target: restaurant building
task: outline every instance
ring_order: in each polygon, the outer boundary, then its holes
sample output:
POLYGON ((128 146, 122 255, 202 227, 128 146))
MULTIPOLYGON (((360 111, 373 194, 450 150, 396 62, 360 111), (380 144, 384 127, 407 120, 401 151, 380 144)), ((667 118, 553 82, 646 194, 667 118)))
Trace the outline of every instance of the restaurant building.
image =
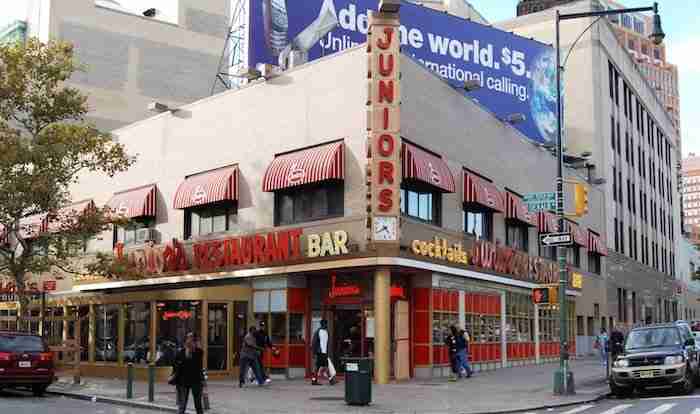
MULTIPOLYGON (((274 373, 293 378, 308 376, 312 370, 311 337, 323 318, 329 321, 332 355, 341 374, 343 356, 373 357, 376 381, 447 375, 449 368, 444 336, 450 324, 465 327, 471 335, 470 355, 476 371, 541 362, 558 357, 559 310, 533 307, 531 288, 559 281, 553 250, 538 247, 538 234, 555 230, 556 220, 551 213, 530 214, 522 201, 523 194, 553 189, 556 158, 414 60, 398 51, 396 21, 387 16, 376 20, 368 43, 351 49, 116 130, 115 137, 139 158, 130 170, 112 179, 87 174, 73 190, 73 198, 109 206, 133 222, 126 228, 116 227, 91 243, 90 253, 110 251, 129 268, 128 276, 116 279, 75 277, 71 288, 53 293, 49 301, 53 313, 77 316, 62 327, 62 337, 76 336, 82 347, 82 368, 85 375, 125 376, 127 363, 134 362, 141 377, 148 362, 155 362, 163 379, 186 331, 201 334, 207 368, 212 376, 236 375, 241 340, 248 326, 263 320, 280 355, 266 352, 265 363, 274 373), (391 68, 373 66, 381 61, 392 62, 391 68)), ((599 226, 602 211, 595 192, 591 193, 591 213, 579 222, 566 221, 576 243, 568 250, 570 354, 576 353, 575 329, 577 312, 603 300, 606 244, 599 226)))

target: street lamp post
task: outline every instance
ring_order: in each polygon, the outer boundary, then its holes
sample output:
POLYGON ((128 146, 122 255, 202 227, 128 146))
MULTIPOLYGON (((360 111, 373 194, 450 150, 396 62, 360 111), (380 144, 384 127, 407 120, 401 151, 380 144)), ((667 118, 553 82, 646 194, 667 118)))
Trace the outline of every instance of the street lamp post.
MULTIPOLYGON (((603 16, 654 11, 653 28, 650 38, 657 45, 661 43, 665 37, 658 12, 658 2, 651 7, 619 9, 589 12, 561 14, 557 8, 555 15, 556 38, 555 42, 556 54, 557 127, 557 178, 556 183, 558 227, 559 232, 564 232, 564 192, 562 127, 563 111, 561 100, 561 75, 567 60, 577 41, 603 16), (560 39, 560 21, 591 17, 598 18, 582 32, 572 45, 563 64, 561 60, 560 39)), ((569 356, 568 351, 569 347, 568 340, 568 317, 566 295, 568 280, 568 273, 566 267, 566 247, 558 246, 559 284, 560 338, 560 364, 559 369, 554 376, 554 393, 562 395, 573 394, 575 390, 573 379, 573 373, 569 371, 568 362, 569 356)))

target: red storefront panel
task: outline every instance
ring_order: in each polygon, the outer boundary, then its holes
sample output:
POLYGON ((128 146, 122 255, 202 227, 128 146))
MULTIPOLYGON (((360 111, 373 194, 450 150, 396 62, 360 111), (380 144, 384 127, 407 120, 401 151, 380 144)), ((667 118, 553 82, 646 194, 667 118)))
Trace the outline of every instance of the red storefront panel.
POLYGON ((438 311, 442 310, 442 293, 440 289, 434 289, 432 290, 433 302, 433 309, 434 311, 438 311))
POLYGON ((449 364, 449 359, 447 347, 443 345, 433 345, 433 365, 442 365, 449 364))
POLYGON ((289 312, 304 313, 306 312, 306 307, 308 295, 308 289, 304 288, 288 288, 288 308, 289 312))
POLYGON ((429 311, 430 293, 430 288, 414 288, 414 309, 418 311, 422 310, 429 311))
POLYGON ((305 367, 306 353, 307 347, 303 344, 299 345, 295 344, 293 345, 289 345, 289 367, 305 367))
POLYGON ((430 365, 430 345, 414 345, 414 365, 421 366, 430 365))
POLYGON ((441 290, 440 292, 442 307, 441 309, 445 311, 449 311, 450 309, 450 292, 447 290, 441 290))
POLYGON ((429 343, 432 334, 431 329, 431 321, 429 312, 414 312, 414 343, 429 343))
POLYGON ((469 293, 465 293, 465 311, 468 313, 473 313, 473 294, 469 293))
POLYGON ((288 352, 287 345, 281 344, 283 345, 275 345, 279 352, 280 353, 276 356, 267 348, 264 356, 267 363, 267 366, 277 368, 283 368, 288 367, 288 352))
POLYGON ((450 291, 449 293, 450 305, 450 311, 457 312, 459 311, 459 292, 457 291, 450 291))

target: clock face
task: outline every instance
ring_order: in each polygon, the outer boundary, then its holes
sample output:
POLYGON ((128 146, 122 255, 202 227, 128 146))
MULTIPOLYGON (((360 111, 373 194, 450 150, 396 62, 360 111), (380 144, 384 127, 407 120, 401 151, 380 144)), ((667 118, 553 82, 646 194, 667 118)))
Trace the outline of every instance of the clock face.
POLYGON ((397 217, 383 217, 374 217, 373 222, 373 239, 376 241, 393 241, 397 240, 398 236, 397 231, 397 217))

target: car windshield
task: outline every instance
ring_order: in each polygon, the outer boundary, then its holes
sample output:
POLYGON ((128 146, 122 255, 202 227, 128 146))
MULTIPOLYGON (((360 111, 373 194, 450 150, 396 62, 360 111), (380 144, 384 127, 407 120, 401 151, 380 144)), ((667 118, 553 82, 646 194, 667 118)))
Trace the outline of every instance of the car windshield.
POLYGON ((681 340, 678 329, 669 327, 664 328, 656 328, 637 330, 630 332, 625 345, 625 349, 629 350, 631 349, 650 348, 674 346, 678 346, 681 345, 681 340))
POLYGON ((41 338, 33 336, 29 336, 19 335, 15 336, 11 335, 0 335, 0 352, 45 352, 45 347, 41 338))

